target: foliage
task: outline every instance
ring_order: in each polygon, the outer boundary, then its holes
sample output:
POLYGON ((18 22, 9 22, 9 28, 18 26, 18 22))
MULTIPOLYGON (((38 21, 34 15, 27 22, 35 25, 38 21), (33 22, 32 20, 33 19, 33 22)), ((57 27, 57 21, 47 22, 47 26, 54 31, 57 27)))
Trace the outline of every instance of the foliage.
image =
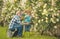
POLYGON ((58 0, 56 0, 53 2, 54 6, 53 4, 52 6, 52 0, 29 0, 31 1, 27 0, 29 1, 27 2, 25 7, 31 7, 32 11, 32 14, 34 18, 33 20, 35 31, 45 30, 47 28, 49 31, 53 31, 54 27, 54 26, 58 27, 55 25, 59 23, 60 25, 60 19, 59 15, 60 17, 60 12, 58 12, 59 7, 58 9, 59 6, 60 8, 59 4, 58 0), (56 4, 54 4, 54 3, 55 3, 56 4), (58 7, 57 5, 58 4, 58 7), (42 26, 42 27, 41 28, 41 26, 42 26), (45 26, 45 27, 44 28, 44 26, 45 26), (47 26, 48 27, 46 27, 46 26, 47 26), (57 2, 58 2, 58 3, 57 3, 57 2))
MULTIPOLYGON (((34 27, 34 30, 36 31, 36 30, 38 31, 43 29, 40 29, 41 26, 43 27, 43 26, 47 26, 50 27, 50 29, 53 29, 56 23, 57 24, 58 23, 60 24, 60 12, 58 12, 58 9, 60 9, 60 5, 59 5, 60 4, 60 1, 58 0, 54 0, 53 3, 52 3, 52 0, 27 0, 24 7, 21 6, 21 4, 20 4, 20 0, 15 0, 12 2, 8 0, 6 2, 4 2, 4 4, 3 4, 2 13, 1 13, 0 22, 1 24, 5 25, 5 24, 8 25, 9 22, 9 23, 14 14, 15 15, 16 11, 20 9, 26 9, 29 8, 29 10, 31 9, 32 15, 34 17, 33 20, 32 20, 34 24, 33 28, 34 27), (52 4, 54 4, 53 6, 52 4), (54 4, 55 3, 55 4, 54 4), (25 8, 24 8, 25 7, 25 8)), ((0 2, 1 3, 1 2, 0 2)), ((1 4, 2 5, 2 4, 1 4)))
POLYGON ((1 17, 0 21, 4 23, 2 23, 4 27, 6 23, 7 24, 8 24, 15 13, 19 8, 20 10, 20 2, 17 0, 13 2, 8 1, 4 2, 4 4, 2 10, 1 16, 0 19, 1 17), (18 5, 19 5, 19 6, 18 7, 18 5))

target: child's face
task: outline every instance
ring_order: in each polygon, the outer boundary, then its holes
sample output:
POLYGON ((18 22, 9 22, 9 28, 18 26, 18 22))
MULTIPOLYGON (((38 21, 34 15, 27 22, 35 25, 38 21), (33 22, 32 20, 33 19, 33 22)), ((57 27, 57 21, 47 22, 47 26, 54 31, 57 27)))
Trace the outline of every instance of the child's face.
POLYGON ((26 13, 26 14, 31 15, 31 11, 27 10, 26 13))

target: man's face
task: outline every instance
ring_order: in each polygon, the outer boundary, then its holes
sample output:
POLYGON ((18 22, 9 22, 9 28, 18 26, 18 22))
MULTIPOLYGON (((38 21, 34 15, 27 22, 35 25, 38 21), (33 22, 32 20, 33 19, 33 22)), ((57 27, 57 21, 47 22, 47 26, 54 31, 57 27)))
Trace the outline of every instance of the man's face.
POLYGON ((23 11, 18 12, 21 14, 19 15, 23 15, 24 14, 23 11))
POLYGON ((18 11, 17 10, 16 15, 20 16, 20 13, 22 12, 18 11))

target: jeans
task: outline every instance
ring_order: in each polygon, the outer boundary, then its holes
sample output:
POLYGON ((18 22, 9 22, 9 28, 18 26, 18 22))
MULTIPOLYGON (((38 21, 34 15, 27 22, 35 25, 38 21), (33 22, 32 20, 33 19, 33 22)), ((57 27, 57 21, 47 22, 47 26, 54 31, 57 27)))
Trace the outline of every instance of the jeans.
POLYGON ((22 36, 23 30, 23 26, 19 26, 18 28, 17 26, 17 31, 18 31, 17 35, 20 36, 22 36))
POLYGON ((29 33, 31 26, 32 25, 25 25, 25 31, 28 31, 29 33))
POLYGON ((18 36, 22 36, 23 30, 23 26, 19 26, 19 27, 14 27, 8 30, 15 31, 15 28, 17 29, 17 33, 14 33, 18 35, 18 36))

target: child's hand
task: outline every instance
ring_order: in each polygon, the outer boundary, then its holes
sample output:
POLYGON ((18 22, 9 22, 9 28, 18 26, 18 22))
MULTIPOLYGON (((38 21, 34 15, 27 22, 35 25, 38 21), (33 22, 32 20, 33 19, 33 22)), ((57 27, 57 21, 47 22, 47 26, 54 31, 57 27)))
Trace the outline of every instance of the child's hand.
POLYGON ((28 22, 24 23, 24 25, 29 25, 31 23, 26 23, 28 22))

